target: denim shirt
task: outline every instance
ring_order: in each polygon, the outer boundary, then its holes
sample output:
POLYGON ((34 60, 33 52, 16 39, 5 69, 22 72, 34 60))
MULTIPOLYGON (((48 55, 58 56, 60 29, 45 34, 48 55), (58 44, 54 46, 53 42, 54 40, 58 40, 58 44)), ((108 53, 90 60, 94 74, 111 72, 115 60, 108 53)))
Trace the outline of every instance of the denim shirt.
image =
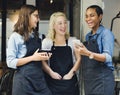
POLYGON ((109 68, 113 70, 114 68, 113 64, 112 63, 112 59, 114 47, 114 36, 112 32, 104 27, 105 26, 100 25, 100 26, 97 31, 93 36, 91 32, 91 30, 86 36, 86 41, 90 40, 89 39, 89 38, 94 39, 96 39, 97 35, 98 35, 98 36, 97 40, 100 52, 100 53, 105 55, 106 57, 106 61, 104 62, 109 68))

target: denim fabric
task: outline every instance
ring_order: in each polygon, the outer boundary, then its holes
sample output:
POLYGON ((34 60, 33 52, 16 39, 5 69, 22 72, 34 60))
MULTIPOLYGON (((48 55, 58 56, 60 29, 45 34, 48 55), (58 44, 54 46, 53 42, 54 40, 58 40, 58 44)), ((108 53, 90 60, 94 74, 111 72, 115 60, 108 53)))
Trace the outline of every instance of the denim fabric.
POLYGON ((104 27, 105 26, 100 25, 100 26, 97 31, 96 34, 92 35, 92 32, 91 34, 92 31, 88 33, 86 36, 86 41, 90 40, 89 39, 93 40, 91 39, 96 39, 97 35, 99 35, 97 39, 97 41, 100 53, 103 54, 101 53, 105 54, 106 58, 106 61, 104 62, 109 68, 113 70, 114 68, 112 64, 112 60, 114 45, 114 36, 112 32, 104 27))

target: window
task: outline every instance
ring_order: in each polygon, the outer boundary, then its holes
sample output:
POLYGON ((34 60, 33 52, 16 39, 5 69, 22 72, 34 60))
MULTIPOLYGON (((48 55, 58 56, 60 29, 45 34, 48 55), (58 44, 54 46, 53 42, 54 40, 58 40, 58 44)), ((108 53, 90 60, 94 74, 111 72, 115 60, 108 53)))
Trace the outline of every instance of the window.
POLYGON ((64 0, 36 0, 36 6, 39 8, 40 12, 40 19, 43 20, 49 20, 50 15, 54 12, 60 11, 64 12, 64 9, 65 5, 64 0))

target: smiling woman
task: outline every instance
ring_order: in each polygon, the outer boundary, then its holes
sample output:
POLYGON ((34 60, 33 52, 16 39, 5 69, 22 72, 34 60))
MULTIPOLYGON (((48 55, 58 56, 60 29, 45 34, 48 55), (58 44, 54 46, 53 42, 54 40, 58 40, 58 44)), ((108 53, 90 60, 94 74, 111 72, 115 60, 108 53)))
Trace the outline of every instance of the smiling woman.
POLYGON ((45 38, 42 42, 42 50, 47 49, 51 51, 52 55, 49 61, 48 62, 44 61, 42 61, 43 63, 43 67, 46 73, 46 78, 48 85, 48 86, 52 92, 53 95, 79 95, 79 88, 77 82, 77 77, 75 72, 78 70, 80 63, 80 55, 75 52, 74 49, 74 45, 73 40, 75 40, 74 38, 70 37, 70 33, 68 31, 68 25, 66 15, 62 12, 54 12, 50 17, 49 28, 47 38, 45 38))
POLYGON ((114 46, 114 36, 112 32, 108 29, 105 28, 101 23, 101 22, 103 15, 103 10, 97 5, 91 5, 86 9, 85 16, 85 20, 88 25, 88 26, 91 30, 87 33, 86 37, 86 41, 84 43, 83 47, 78 46, 80 45, 75 46, 78 48, 76 48, 80 55, 82 55, 81 60, 82 76, 80 76, 81 81, 84 83, 84 90, 86 94, 87 95, 114 95, 114 87, 115 85, 113 73, 114 67, 112 61, 113 52, 114 46))
POLYGON ((43 73, 42 68, 41 60, 49 60, 50 56, 51 56, 49 53, 45 52, 38 52, 41 48, 41 39, 39 34, 37 30, 36 32, 37 23, 39 22, 39 12, 38 8, 32 5, 25 5, 23 6, 22 6, 19 13, 18 20, 14 26, 14 31, 11 35, 8 41, 7 54, 7 65, 9 68, 13 68, 17 70, 16 71, 13 77, 13 82, 12 95, 51 95, 51 93, 46 84, 43 73))

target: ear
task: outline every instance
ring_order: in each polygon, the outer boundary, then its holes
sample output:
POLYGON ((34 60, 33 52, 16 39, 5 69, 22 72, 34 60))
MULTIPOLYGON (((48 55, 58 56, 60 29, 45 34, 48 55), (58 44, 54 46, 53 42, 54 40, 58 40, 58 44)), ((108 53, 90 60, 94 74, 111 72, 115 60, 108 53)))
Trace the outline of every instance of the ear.
POLYGON ((100 13, 99 20, 102 21, 103 15, 101 14, 100 13))

